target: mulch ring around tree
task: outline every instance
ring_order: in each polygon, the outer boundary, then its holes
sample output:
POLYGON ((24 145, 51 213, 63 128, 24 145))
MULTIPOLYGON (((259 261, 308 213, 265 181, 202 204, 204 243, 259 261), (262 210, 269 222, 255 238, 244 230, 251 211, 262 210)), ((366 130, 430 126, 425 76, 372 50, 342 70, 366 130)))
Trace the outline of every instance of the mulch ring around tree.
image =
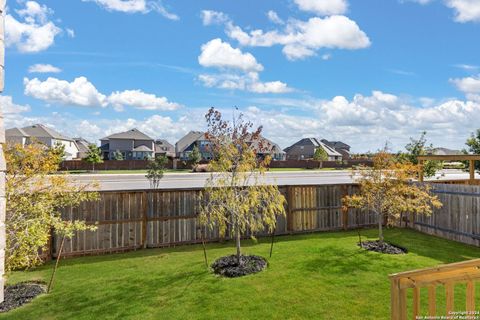
POLYGON ((374 241, 363 241, 357 245, 361 247, 366 250, 371 251, 387 254, 404 254, 408 252, 407 249, 391 244, 387 242, 380 243, 379 239, 374 241))
POLYGON ((240 264, 238 264, 236 255, 231 255, 217 259, 211 266, 215 274, 230 278, 239 277, 251 274, 257 273, 263 270, 267 267, 267 261, 263 257, 252 255, 242 255, 240 258, 240 264))
POLYGON ((43 283, 27 282, 24 282, 5 286, 4 295, 4 302, 0 303, 0 313, 6 312, 13 309, 17 308, 29 302, 39 295, 46 292, 46 285, 43 283))

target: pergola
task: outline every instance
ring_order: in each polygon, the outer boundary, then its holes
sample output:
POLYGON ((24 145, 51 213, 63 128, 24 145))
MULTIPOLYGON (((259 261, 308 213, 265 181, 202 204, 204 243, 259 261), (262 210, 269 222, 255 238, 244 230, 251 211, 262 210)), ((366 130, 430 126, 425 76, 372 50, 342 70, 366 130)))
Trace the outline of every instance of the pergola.
MULTIPOLYGON (((475 161, 480 161, 480 155, 477 154, 473 155, 432 155, 418 156, 419 165, 423 168, 424 162, 427 161, 469 161, 469 173, 470 174, 469 181, 470 184, 474 184, 475 178, 475 161)), ((419 179, 422 183, 424 179, 423 174, 423 170, 420 170, 420 175, 419 179)))

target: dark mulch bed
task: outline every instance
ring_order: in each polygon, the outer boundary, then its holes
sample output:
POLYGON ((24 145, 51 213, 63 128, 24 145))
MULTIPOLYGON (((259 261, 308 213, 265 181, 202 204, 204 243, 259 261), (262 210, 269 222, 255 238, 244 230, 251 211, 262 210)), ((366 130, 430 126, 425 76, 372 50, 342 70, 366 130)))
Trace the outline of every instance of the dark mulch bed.
POLYGON ((240 259, 240 264, 237 263, 237 259, 236 255, 231 255, 217 259, 211 266, 215 274, 231 278, 244 276, 250 274, 257 273, 263 270, 267 267, 267 261, 263 257, 252 255, 246 256, 242 255, 240 259))
POLYGON ((17 308, 29 302, 37 296, 41 294, 46 292, 45 284, 41 283, 24 282, 22 283, 18 283, 14 285, 6 285, 4 292, 4 302, 0 303, 0 312, 6 312, 13 309, 17 308))
POLYGON ((407 249, 398 246, 385 242, 384 241, 382 245, 378 240, 374 241, 363 241, 357 245, 363 248, 370 251, 373 251, 386 254, 403 254, 407 253, 407 249))

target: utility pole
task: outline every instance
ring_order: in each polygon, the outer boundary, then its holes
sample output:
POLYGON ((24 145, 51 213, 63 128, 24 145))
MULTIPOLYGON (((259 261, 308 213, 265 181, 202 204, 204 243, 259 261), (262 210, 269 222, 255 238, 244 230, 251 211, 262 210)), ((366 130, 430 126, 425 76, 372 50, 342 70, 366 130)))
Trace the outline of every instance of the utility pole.
MULTIPOLYGON (((6 239, 5 224, 6 209, 5 186, 5 176, 6 166, 3 148, 5 144, 5 131, 3 117, 3 106, 0 106, 0 302, 4 302, 4 276, 5 254, 6 239)), ((6 0, 0 0, 0 92, 3 92, 4 88, 4 81, 5 65, 4 61, 5 55, 5 23, 4 18, 5 12, 6 0)))

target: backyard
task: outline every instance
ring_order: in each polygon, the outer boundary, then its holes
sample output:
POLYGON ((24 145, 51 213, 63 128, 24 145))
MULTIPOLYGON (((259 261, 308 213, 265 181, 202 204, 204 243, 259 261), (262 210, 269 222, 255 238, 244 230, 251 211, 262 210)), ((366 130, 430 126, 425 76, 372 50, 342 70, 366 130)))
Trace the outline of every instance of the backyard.
MULTIPOLYGON (((357 246, 358 236, 356 231, 319 233, 277 237, 272 256, 267 269, 261 273, 234 279, 216 277, 206 270, 201 245, 182 246, 176 248, 143 250, 128 253, 63 260, 52 293, 38 297, 33 302, 6 314, 0 315, 1 319, 267 319, 388 319, 390 315, 390 285, 388 274, 471 259, 480 258, 480 250, 476 247, 466 245, 404 229, 390 229, 385 232, 386 240, 409 250, 407 255, 389 255, 363 251, 357 246)), ((30 271, 8 274, 8 284, 29 280, 46 281, 51 273, 51 264, 30 271)), ((244 252, 269 257, 270 239, 264 238, 255 243, 250 240, 244 242, 244 252)), ((209 262, 223 255, 232 254, 234 250, 231 242, 213 243, 207 246, 209 262)), ((376 229, 360 231, 365 238, 375 239, 378 235, 376 229)), ((464 295, 457 294, 456 306, 464 306, 464 295)), ((445 301, 439 288, 438 301, 445 301)), ((440 312, 445 307, 439 304, 440 312)))

